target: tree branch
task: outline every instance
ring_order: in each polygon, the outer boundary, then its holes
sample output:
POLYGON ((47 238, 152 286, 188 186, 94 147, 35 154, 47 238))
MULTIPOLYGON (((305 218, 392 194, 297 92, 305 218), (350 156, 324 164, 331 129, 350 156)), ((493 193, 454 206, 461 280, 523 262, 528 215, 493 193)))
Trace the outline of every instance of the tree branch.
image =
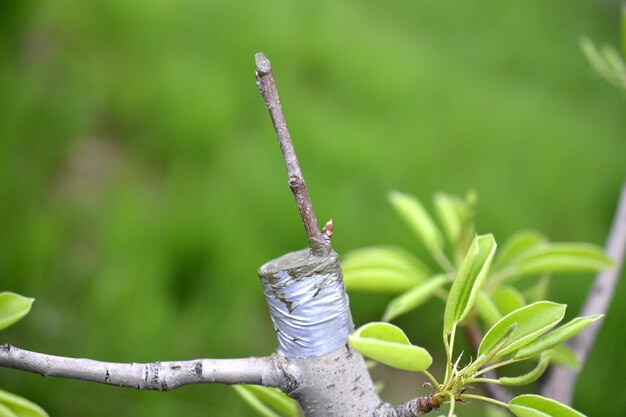
MULTIPOLYGON (((598 314, 605 314, 608 310, 622 269, 626 247, 626 183, 622 188, 618 205, 606 246, 606 254, 615 261, 615 267, 598 273, 579 316, 586 316, 598 314)), ((543 385, 542 394, 566 404, 571 404, 574 389, 580 370, 574 370, 563 367, 554 367, 543 385)), ((570 343, 580 363, 582 368, 595 341, 601 324, 588 328, 573 338, 570 343)))
POLYGON ((144 363, 111 363, 79 358, 69 358, 38 353, 20 349, 8 344, 2 344, 0 348, 0 366, 36 373, 46 377, 56 377, 77 379, 111 385, 147 390, 167 391, 184 385, 216 383, 229 384, 254 384, 282 388, 287 379, 280 362, 281 358, 275 357, 231 359, 203 359, 184 361, 144 363))
POLYGON ((330 251, 329 239, 325 239, 319 227, 300 167, 298 162, 279 98, 269 59, 262 53, 256 53, 255 58, 257 84, 269 111, 287 169, 289 185, 293 194, 306 230, 310 248, 315 255, 326 256, 330 251))
POLYGON ((415 398, 408 401, 395 407, 387 405, 375 417, 417 417, 428 413, 434 410, 438 410, 442 402, 435 400, 431 395, 426 395, 415 398))

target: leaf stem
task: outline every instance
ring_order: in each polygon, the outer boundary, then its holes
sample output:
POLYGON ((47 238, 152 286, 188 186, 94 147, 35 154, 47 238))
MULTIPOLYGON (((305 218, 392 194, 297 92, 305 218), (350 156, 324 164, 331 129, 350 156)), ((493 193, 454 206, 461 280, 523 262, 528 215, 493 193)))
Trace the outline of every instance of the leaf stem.
POLYGON ((444 333, 443 336, 444 345, 444 349, 446 353, 446 370, 443 383, 444 386, 447 386, 450 372, 451 364, 451 357, 450 353, 448 335, 444 333))
POLYGON ((431 373, 426 370, 422 371, 422 372, 433 384, 435 389, 439 389, 440 385, 438 381, 434 377, 431 373))
POLYGON ((462 399, 463 398, 474 399, 491 403, 508 409, 509 405, 507 403, 494 399, 491 398, 478 395, 470 394, 461 394, 462 399))
POLYGON ((451 382, 452 378, 452 363, 454 344, 455 337, 457 324, 456 326, 456 322, 452 327, 449 337, 449 341, 447 338, 447 335, 444 334, 444 344, 446 352, 447 357, 446 372, 444 380, 444 388, 448 388, 451 382))
POLYGON ((479 376, 498 368, 504 366, 521 361, 521 359, 508 359, 508 360, 501 362, 495 364, 477 371, 473 376, 474 377, 479 376))
POLYGON ((448 395, 450 399, 450 403, 451 403, 448 415, 448 417, 453 417, 454 415, 454 413, 456 401, 455 397, 452 392, 448 392, 448 395))
POLYGON ((486 378, 471 378, 465 381, 466 384, 477 383, 486 383, 497 384, 501 384, 501 382, 500 381, 496 379, 486 378))

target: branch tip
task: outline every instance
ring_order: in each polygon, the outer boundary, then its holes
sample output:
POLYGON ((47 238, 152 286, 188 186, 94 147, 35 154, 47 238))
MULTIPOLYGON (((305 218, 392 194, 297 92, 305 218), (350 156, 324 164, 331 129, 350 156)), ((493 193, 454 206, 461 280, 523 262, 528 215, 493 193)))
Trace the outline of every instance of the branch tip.
POLYGON ((255 60, 256 70, 259 75, 265 75, 270 73, 272 69, 271 68, 271 63, 269 59, 261 52, 255 54, 255 60))

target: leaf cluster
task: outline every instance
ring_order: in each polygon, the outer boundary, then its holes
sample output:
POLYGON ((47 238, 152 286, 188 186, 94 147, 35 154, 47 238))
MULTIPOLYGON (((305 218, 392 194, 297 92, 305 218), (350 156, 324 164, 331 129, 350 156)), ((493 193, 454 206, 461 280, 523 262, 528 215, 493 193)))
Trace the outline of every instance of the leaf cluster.
POLYGON ((550 274, 569 272, 595 272, 611 266, 612 262, 598 246, 578 243, 549 243, 543 235, 534 231, 520 232, 506 242, 502 251, 496 256, 497 245, 493 235, 477 235, 468 241, 468 236, 474 233, 473 210, 476 197, 472 193, 464 199, 443 194, 435 196, 435 209, 450 246, 450 252, 455 255, 455 262, 450 261, 444 251, 443 235, 418 200, 412 196, 395 192, 390 195, 390 202, 439 264, 441 271, 429 271, 424 262, 403 250, 395 248, 368 248, 351 252, 343 265, 348 289, 393 291, 412 281, 413 285, 402 288, 403 293, 388 303, 382 322, 369 323, 359 328, 350 338, 350 345, 365 356, 396 368, 426 374, 434 389, 429 396, 430 402, 436 404, 450 403, 449 417, 455 415, 455 404, 468 399, 477 399, 501 406, 520 417, 564 417, 583 416, 579 412, 552 400, 535 395, 520 395, 507 404, 491 398, 465 393, 477 384, 486 383, 515 386, 528 384, 538 379, 553 362, 578 367, 574 354, 563 343, 599 319, 601 315, 576 318, 558 327, 564 316, 566 305, 543 300, 550 274), (411 344, 402 330, 387 322, 418 307, 429 298, 437 295, 446 300, 443 325, 443 342, 447 359, 445 375, 441 383, 427 371, 433 358, 425 349, 411 344), (462 354, 455 360, 454 347, 457 328, 469 321, 475 326, 476 317, 480 317, 488 329, 476 351, 476 356, 461 366, 462 354), (523 360, 536 363, 530 371, 522 375, 487 378, 489 372, 523 360), (522 276, 541 275, 525 295, 511 284, 522 276), (389 279, 394 281, 394 285, 387 285, 389 279))
MULTIPOLYGON (((437 267, 432 269, 428 260, 423 260, 405 249, 391 246, 379 246, 356 249, 346 254, 341 263, 347 290, 356 291, 398 294, 387 305, 381 320, 389 322, 416 309, 432 298, 438 298, 445 302, 444 328, 450 330, 454 320, 462 325, 465 318, 473 322, 477 316, 485 326, 491 326, 511 312, 529 304, 546 298, 552 276, 570 273, 594 273, 612 266, 613 262, 600 246, 584 243, 554 243, 538 231, 526 230, 513 234, 496 254, 495 239, 490 235, 475 237, 474 215, 477 196, 473 191, 463 198, 438 192, 434 197, 434 213, 439 225, 415 196, 395 191, 389 194, 389 202, 430 254, 437 267), (468 274, 476 280, 450 292, 457 276, 468 274), (457 301, 459 297, 469 297, 468 311, 452 311, 461 307, 457 301), (532 284, 522 291, 516 285, 523 278, 532 284), (477 271, 479 265, 484 267, 477 271)), ((551 362, 577 367, 577 361, 568 347, 564 345, 556 349, 551 362)))

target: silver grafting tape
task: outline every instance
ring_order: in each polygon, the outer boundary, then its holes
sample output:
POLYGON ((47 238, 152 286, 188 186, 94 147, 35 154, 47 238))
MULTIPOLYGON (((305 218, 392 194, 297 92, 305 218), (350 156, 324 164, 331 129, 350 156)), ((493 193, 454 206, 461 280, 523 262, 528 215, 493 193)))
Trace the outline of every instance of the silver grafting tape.
POLYGON ((278 353, 286 357, 294 358, 320 356, 333 351, 347 343, 347 338, 354 330, 348 299, 339 266, 337 253, 333 252, 327 256, 321 257, 312 255, 307 249, 290 253, 267 263, 259 269, 259 275, 262 281, 272 320, 276 330, 279 344, 278 353))

